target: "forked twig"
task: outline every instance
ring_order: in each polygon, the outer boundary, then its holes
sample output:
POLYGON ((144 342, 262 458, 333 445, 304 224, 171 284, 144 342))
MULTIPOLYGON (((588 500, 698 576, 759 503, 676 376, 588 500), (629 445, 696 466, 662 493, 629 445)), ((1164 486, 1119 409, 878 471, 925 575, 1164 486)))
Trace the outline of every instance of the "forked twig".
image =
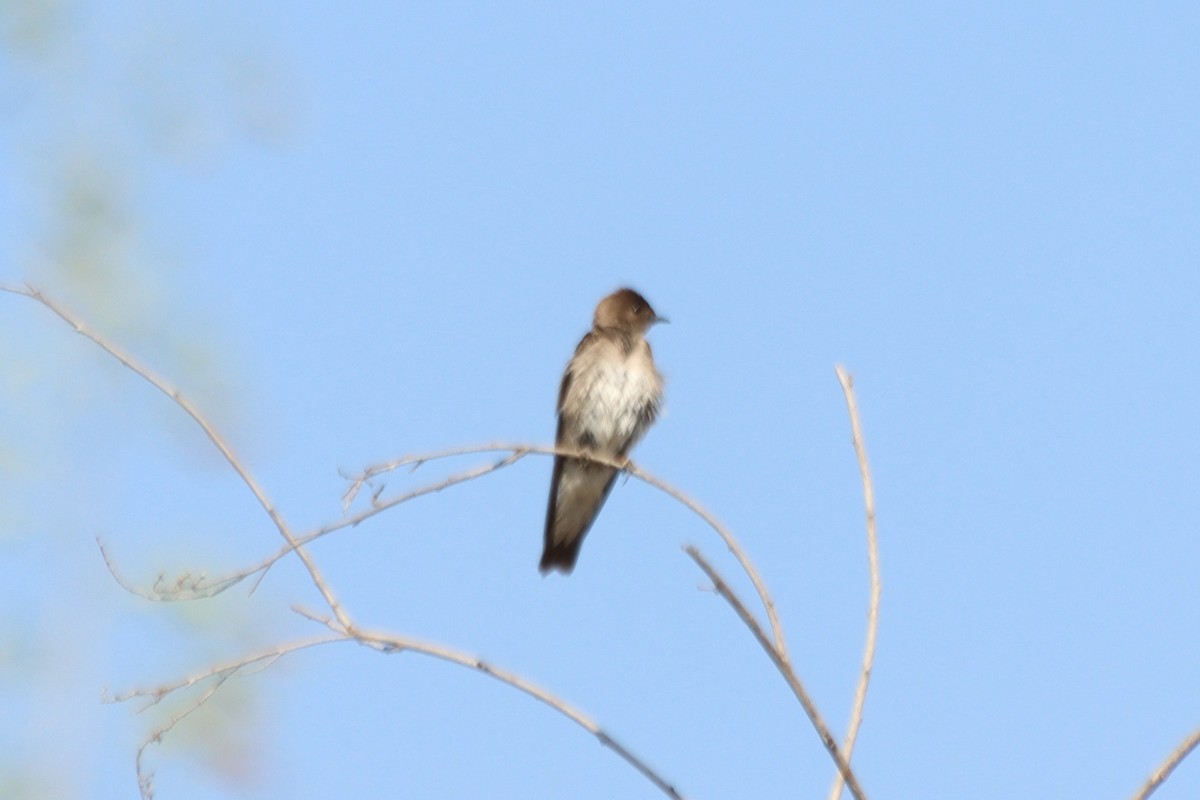
POLYGON ((143 800, 152 800, 154 795, 153 786, 154 773, 145 766, 145 754, 150 745, 160 743, 163 736, 207 702, 229 679, 241 676, 247 668, 256 665, 265 668, 283 656, 310 647, 345 640, 344 634, 336 634, 283 645, 210 668, 171 684, 166 684, 150 689, 136 689, 113 696, 102 696, 102 702, 115 703, 144 697, 147 701, 138 711, 143 711, 159 702, 172 693, 211 681, 205 690, 149 733, 141 742, 136 752, 135 767, 140 793, 143 800))
POLYGON ((108 703, 119 703, 141 698, 147 701, 138 711, 141 712, 158 703, 172 693, 190 688, 207 680, 215 678, 225 679, 236 676, 249 666, 265 662, 269 665, 283 656, 303 649, 340 640, 345 637, 331 636, 324 636, 282 645, 214 666, 174 682, 145 689, 135 689, 113 695, 103 695, 102 702, 108 703))

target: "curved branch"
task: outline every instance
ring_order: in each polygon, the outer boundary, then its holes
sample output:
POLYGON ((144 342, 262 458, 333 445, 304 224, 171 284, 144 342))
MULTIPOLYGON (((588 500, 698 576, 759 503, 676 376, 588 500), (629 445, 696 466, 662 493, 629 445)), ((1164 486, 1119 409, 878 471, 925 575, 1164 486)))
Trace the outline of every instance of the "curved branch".
MULTIPOLYGON (((498 442, 484 445, 471 445, 412 455, 368 467, 361 473, 348 479, 352 482, 343 497, 344 506, 348 507, 364 486, 377 476, 407 466, 414 469, 430 461, 477 453, 510 451, 518 457, 528 454, 561 455, 588 460, 618 469, 674 498, 698 516, 717 533, 750 579, 765 610, 776 648, 786 657, 787 650, 774 602, 764 583, 740 544, 728 529, 708 511, 681 491, 651 474, 644 471, 628 460, 606 458, 598 454, 571 448, 539 446, 524 444, 498 442)), ((393 502, 389 501, 389 506, 402 501, 403 497, 393 502)))
MULTIPOLYGON (((880 599, 882 586, 878 553, 873 485, 853 387, 853 377, 840 365, 835 370, 844 394, 850 419, 854 446, 863 487, 870 583, 870 591, 866 637, 861 669, 846 735, 843 741, 842 751, 847 762, 851 760, 853 751, 860 728, 875 655, 880 599)), ((834 783, 830 793, 830 800, 839 800, 843 784, 843 777, 840 772, 834 776, 834 783)))
POLYGON ((474 670, 518 690, 555 710, 594 736, 605 747, 611 750, 645 777, 663 793, 674 800, 684 800, 682 795, 665 779, 599 726, 596 722, 551 693, 513 673, 495 666, 480 658, 439 645, 402 637, 356 631, 354 638, 359 642, 391 651, 411 651, 474 670))
POLYGON ((297 607, 297 612, 330 628, 331 635, 286 644, 210 668, 172 683, 148 689, 137 689, 102 698, 104 702, 115 703, 138 699, 146 700, 140 711, 158 703, 172 693, 212 681, 205 691, 149 734, 139 746, 135 761, 139 786, 144 800, 153 799, 153 773, 146 769, 144 757, 149 746, 157 743, 181 721, 199 708, 229 679, 246 675, 247 668, 258 665, 264 670, 283 656, 311 647, 338 642, 355 642, 386 653, 414 652, 480 672, 533 698, 561 714, 596 737, 598 741, 628 763, 672 800, 685 800, 675 787, 590 718, 550 692, 516 674, 495 666, 478 657, 437 644, 389 634, 359 630, 347 633, 334 620, 321 618, 297 607))

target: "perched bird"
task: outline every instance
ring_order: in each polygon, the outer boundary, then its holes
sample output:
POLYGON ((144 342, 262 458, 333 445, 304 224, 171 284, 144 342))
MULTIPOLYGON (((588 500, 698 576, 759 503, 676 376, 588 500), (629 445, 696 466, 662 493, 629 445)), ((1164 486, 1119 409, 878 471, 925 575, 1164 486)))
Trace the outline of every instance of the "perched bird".
MULTIPOLYGON (((622 461, 655 419, 663 399, 663 381, 654 364, 645 333, 655 323, 664 322, 640 294, 626 287, 602 299, 595 310, 592 330, 583 337, 565 371, 559 390, 556 445, 594 453, 610 460, 622 461)), ((583 540, 611 490, 619 469, 584 459, 559 455, 555 456, 545 529, 544 548, 538 570, 543 574, 556 569, 568 574, 573 570, 583 540)))

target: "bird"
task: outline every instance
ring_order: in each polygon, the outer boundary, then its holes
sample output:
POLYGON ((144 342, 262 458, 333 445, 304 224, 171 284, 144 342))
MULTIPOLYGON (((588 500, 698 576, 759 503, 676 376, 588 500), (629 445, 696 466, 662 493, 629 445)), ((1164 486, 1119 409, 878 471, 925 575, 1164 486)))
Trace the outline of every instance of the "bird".
MULTIPOLYGON (((659 316, 641 294, 630 288, 621 288, 601 300, 595 310, 592 329, 582 338, 564 372, 558 392, 556 446, 595 454, 621 463, 657 417, 663 402, 663 379, 656 368, 646 334, 652 325, 669 321, 659 316)), ((544 575, 555 569, 567 575, 573 571, 583 540, 614 485, 619 468, 587 459, 562 455, 555 455, 545 527, 544 546, 538 570, 544 575)))

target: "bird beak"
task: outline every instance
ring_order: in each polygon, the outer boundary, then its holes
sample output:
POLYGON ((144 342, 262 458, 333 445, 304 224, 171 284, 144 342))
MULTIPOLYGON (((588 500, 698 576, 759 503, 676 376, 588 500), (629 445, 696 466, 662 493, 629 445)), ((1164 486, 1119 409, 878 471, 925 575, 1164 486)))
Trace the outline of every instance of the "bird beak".
POLYGON ((665 317, 656 315, 654 321, 653 319, 653 324, 669 324, 670 320, 665 317))

